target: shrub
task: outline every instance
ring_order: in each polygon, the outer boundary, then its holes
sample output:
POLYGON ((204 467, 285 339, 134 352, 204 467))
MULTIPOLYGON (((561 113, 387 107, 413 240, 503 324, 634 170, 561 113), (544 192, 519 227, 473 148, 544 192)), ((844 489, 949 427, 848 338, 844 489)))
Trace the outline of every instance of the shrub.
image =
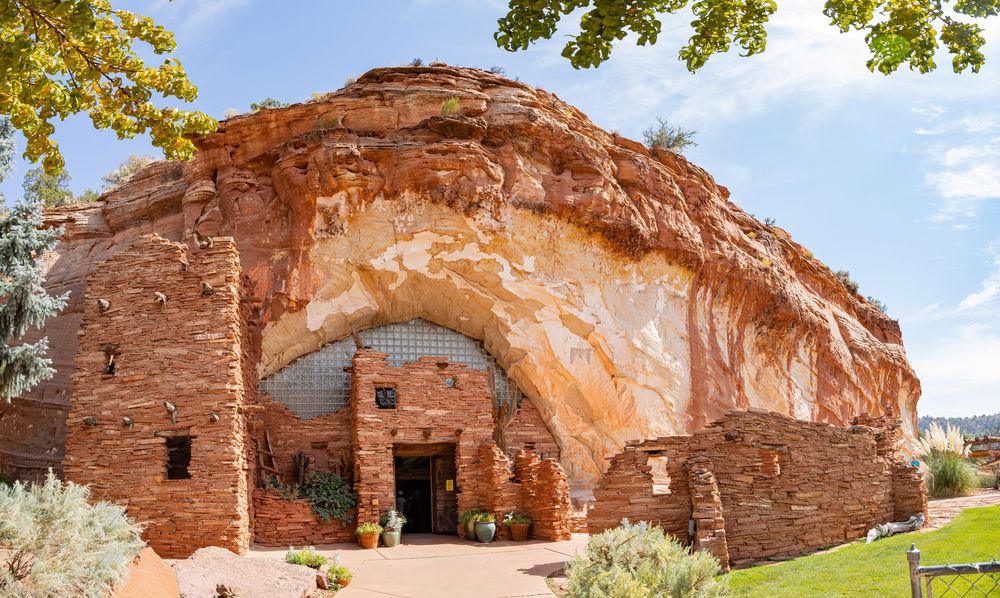
POLYGON ((849 271, 845 270, 839 270, 834 273, 840 282, 853 294, 858 293, 860 287, 858 283, 851 279, 849 271))
POLYGON ((318 118, 315 125, 314 129, 333 129, 340 128, 340 119, 335 115, 328 115, 326 116, 322 116, 318 118))
POLYGON ((721 569, 715 557, 703 551, 691 553, 681 544, 663 532, 661 528, 643 522, 633 525, 626 520, 620 527, 590 536, 586 551, 586 558, 575 556, 568 566, 568 588, 566 596, 570 598, 589 598, 606 597, 651 598, 660 596, 702 598, 729 595, 726 580, 716 581, 721 569))
POLYGON ((530 524, 532 520, 530 517, 512 511, 506 514, 503 520, 503 524, 508 526, 516 524, 530 524))
POLYGON ((475 520, 478 524, 478 522, 491 523, 495 523, 496 519, 495 515, 493 513, 485 512, 481 512, 476 516, 475 520))
POLYGON ((353 573, 348 570, 344 565, 332 565, 327 571, 327 578, 331 585, 341 585, 342 581, 344 586, 351 581, 353 577, 353 573))
POLYGON ((339 476, 329 472, 310 472, 305 476, 300 489, 300 496, 306 499, 311 503, 314 514, 324 523, 328 523, 335 518, 340 520, 344 526, 352 522, 354 518, 348 513, 356 504, 356 496, 347 482, 339 476))
POLYGON ((327 562, 327 558, 315 552, 315 548, 311 546, 298 550, 291 547, 285 556, 285 562, 297 565, 303 565, 315 569, 317 569, 327 562))
POLYGON ((870 295, 866 297, 867 302, 871 305, 876 309, 884 314, 888 313, 887 312, 887 307, 885 303, 878 299, 870 295))
POLYGON ((457 112, 460 106, 460 101, 457 96, 453 96, 442 102, 441 109, 441 114, 444 116, 448 116, 457 112))
POLYGON ((0 486, 0 595, 11 598, 59 598, 70 596, 102 598, 108 594, 115 583, 125 578, 130 563, 144 545, 140 526, 128 518, 122 507, 104 502, 88 504, 89 488, 71 483, 62 484, 50 471, 45 483, 28 485, 18 482, 10 486, 0 486))
POLYGON ((385 530, 382 526, 377 523, 371 522, 367 522, 361 524, 357 526, 356 530, 356 534, 359 535, 373 533, 380 534, 385 530))
POLYGON ((287 107, 291 104, 272 98, 267 98, 259 102, 253 102, 249 105, 252 112, 257 112, 263 109, 274 109, 287 107))
POLYGON ((380 520, 380 524, 385 530, 400 531, 407 521, 406 517, 401 513, 395 510, 391 510, 382 514, 380 520))
POLYGON ((948 424, 946 428, 942 428, 938 423, 934 422, 922 433, 918 441, 918 453, 925 461, 929 461, 936 456, 943 454, 949 454, 957 456, 961 456, 966 454, 965 440, 961 430, 958 426, 948 424))
POLYGON ((424 65, 422 58, 416 57, 418 58, 413 58, 409 63, 408 65, 412 67, 419 67, 424 65))
POLYGON ((928 486, 928 493, 931 497, 940 498, 971 495, 979 485, 979 480, 975 469, 969 461, 958 455, 948 452, 942 452, 931 457, 926 461, 929 469, 928 486))
POLYGON ((686 148, 697 146, 697 143, 693 140, 693 136, 697 134, 697 131, 684 129, 670 125, 668 121, 658 117, 658 125, 650 128, 643 132, 643 137, 646 144, 649 148, 659 148, 669 150, 678 153, 682 153, 686 148))

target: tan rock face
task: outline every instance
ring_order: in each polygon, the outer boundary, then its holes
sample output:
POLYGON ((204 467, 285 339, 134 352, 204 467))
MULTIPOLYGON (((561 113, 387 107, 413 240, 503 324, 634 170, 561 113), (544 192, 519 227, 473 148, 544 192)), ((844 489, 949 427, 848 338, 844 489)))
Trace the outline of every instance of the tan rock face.
MULTIPOLYGON (((93 207, 51 213, 51 221, 67 223, 67 235, 49 272, 52 285, 78 291, 91 261, 117 253, 139 234, 149 231, 196 246, 215 236, 234 236, 265 325, 259 374, 266 375, 356 328, 421 317, 482 340, 528 395, 555 436, 576 495, 586 497, 609 458, 628 440, 691 432, 733 408, 763 407, 802 418, 839 424, 862 412, 897 414, 912 437, 920 385, 905 358, 898 325, 846 289, 782 229, 764 226, 729 201, 729 191, 682 157, 609 134, 551 94, 482 71, 444 67, 375 69, 322 101, 235 118, 196 142, 201 150, 190 164, 156 163, 93 207), (441 116, 442 101, 457 96, 458 113, 441 116)), ((71 367, 78 303, 52 325, 67 333, 54 350, 57 366, 71 367)), ((70 398, 51 385, 38 392, 60 405, 70 398)), ((18 447, 42 446, 49 427, 35 439, 20 437, 18 447)))

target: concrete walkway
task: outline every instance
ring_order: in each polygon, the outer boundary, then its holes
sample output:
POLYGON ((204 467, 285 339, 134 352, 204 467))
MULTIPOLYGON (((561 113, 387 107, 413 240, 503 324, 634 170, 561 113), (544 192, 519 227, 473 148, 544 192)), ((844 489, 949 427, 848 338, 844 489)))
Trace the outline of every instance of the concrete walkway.
MULTIPOLYGON (((364 550, 354 544, 317 545, 317 552, 329 557, 335 552, 339 554, 342 561, 355 575, 349 587, 337 593, 337 598, 383 598, 387 597, 426 598, 448 597, 453 598, 490 598, 552 596, 546 584, 546 577, 563 566, 575 553, 584 551, 588 535, 574 534, 572 540, 561 542, 526 541, 520 542, 499 541, 488 545, 468 542, 452 536, 424 535, 404 535, 402 545, 395 547, 364 550)), ((249 556, 283 558, 287 548, 254 547, 249 556)))

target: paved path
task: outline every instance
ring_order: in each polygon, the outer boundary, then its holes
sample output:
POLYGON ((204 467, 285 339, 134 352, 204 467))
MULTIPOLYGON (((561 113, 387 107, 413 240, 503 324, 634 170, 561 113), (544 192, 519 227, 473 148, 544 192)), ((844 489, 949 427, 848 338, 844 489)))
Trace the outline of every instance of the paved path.
MULTIPOLYGON (((450 536, 422 535, 404 535, 404 544, 396 547, 364 550, 353 544, 318 545, 317 551, 327 556, 339 552, 342 561, 355 575, 349 587, 337 593, 337 598, 438 598, 500 598, 552 596, 546 584, 546 577, 563 566, 577 552, 582 552, 587 542, 587 534, 575 534, 571 540, 563 542, 497 542, 487 545, 469 542, 450 536)), ((250 556, 283 558, 286 548, 253 547, 250 556)))
POLYGON ((930 500, 928 504, 929 520, 923 530, 932 530, 942 527, 954 519, 962 510, 972 507, 990 506, 1000 504, 1000 491, 990 489, 980 491, 975 495, 967 497, 961 497, 948 499, 930 500))

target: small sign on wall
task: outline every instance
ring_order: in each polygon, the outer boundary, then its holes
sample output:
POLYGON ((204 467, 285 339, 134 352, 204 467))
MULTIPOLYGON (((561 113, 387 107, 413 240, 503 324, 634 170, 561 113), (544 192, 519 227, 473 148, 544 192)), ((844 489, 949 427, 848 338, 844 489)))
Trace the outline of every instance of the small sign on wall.
POLYGON ((448 492, 454 491, 454 480, 450 479, 447 479, 446 482, 445 487, 446 485, 446 491, 450 491, 448 492))

